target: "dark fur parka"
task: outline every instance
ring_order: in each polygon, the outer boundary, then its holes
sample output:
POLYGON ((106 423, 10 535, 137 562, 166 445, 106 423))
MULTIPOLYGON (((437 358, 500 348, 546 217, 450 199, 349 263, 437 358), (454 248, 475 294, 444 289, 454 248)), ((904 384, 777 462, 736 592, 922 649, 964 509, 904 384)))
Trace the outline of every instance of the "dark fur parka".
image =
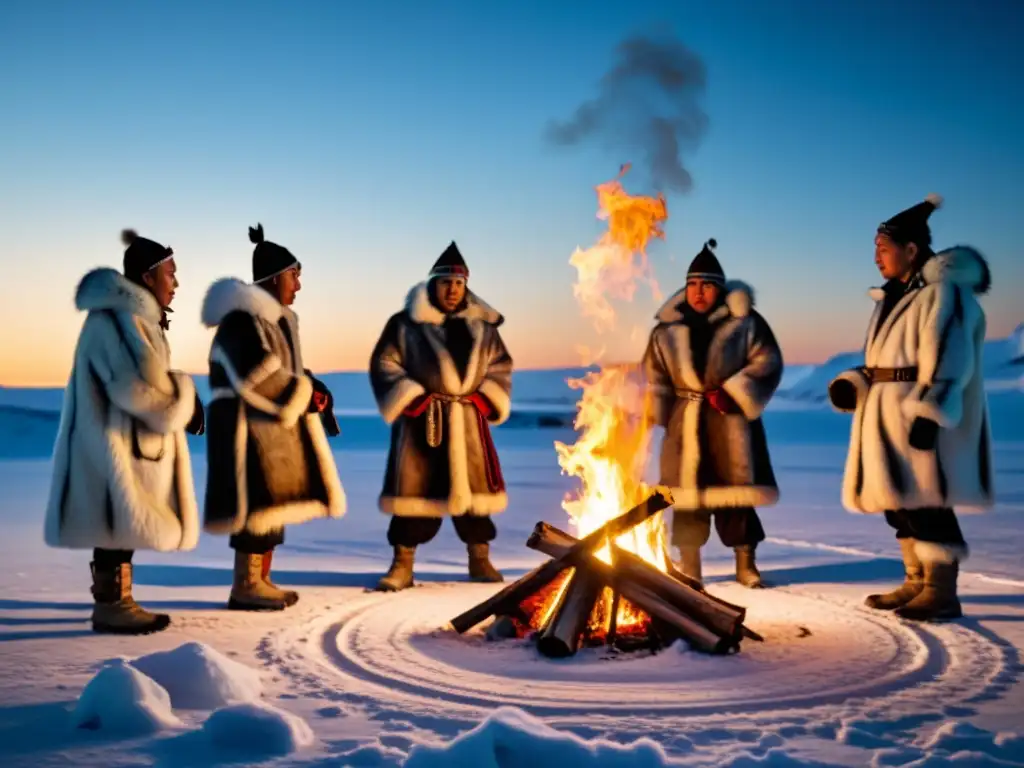
POLYGON ((268 533, 284 526, 322 517, 340 518, 345 512, 346 500, 320 416, 309 408, 314 385, 302 366, 297 317, 264 289, 235 279, 222 279, 210 287, 203 304, 202 316, 205 326, 217 328, 210 352, 211 401, 208 412, 208 463, 204 529, 212 533, 268 533))
POLYGON ((660 482, 672 488, 675 510, 690 510, 773 505, 779 496, 761 416, 781 380, 783 366, 782 353, 766 320, 753 310, 753 290, 736 280, 725 284, 726 300, 700 322, 708 322, 710 336, 704 366, 695 365, 691 342, 691 328, 685 310, 685 289, 672 296, 657 313, 658 325, 653 329, 644 358, 644 371, 651 390, 652 421, 665 428, 661 454, 660 482), (740 412, 723 414, 713 409, 703 394, 719 387, 734 400, 740 412))
POLYGON ((401 516, 488 515, 503 511, 507 505, 505 485, 490 436, 490 425, 502 424, 510 415, 512 360, 497 329, 504 318, 469 291, 465 308, 451 316, 455 321, 464 321, 469 337, 463 342, 469 354, 462 367, 448 348, 454 328, 446 328, 446 316, 430 302, 427 283, 420 283, 409 292, 405 309, 390 318, 370 358, 370 381, 381 415, 392 428, 390 449, 379 506, 382 512, 401 516), (433 448, 428 441, 428 425, 432 422, 440 430, 439 443, 433 448), (423 404, 412 415, 406 411, 417 402, 423 404), (436 396, 433 404, 423 401, 426 395, 436 396))

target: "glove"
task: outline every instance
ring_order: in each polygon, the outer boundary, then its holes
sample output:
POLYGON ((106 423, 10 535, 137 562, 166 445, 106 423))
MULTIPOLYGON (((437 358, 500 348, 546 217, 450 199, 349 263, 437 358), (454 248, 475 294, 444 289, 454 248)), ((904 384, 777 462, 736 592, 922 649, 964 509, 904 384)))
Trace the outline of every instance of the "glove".
POLYGON ((936 422, 922 417, 917 417, 912 424, 909 437, 909 442, 912 447, 918 450, 925 451, 929 451, 934 450, 937 441, 939 426, 936 422))
POLYGON ((328 395, 314 389, 310 404, 310 412, 321 413, 327 408, 329 401, 328 395))
POLYGON ((199 436, 205 433, 205 416, 203 404, 197 393, 195 397, 193 416, 186 426, 186 431, 191 434, 199 436))
POLYGON ((844 410, 855 410, 857 406, 857 391, 855 385, 851 382, 845 379, 837 379, 831 383, 828 389, 828 394, 832 403, 836 408, 844 410))
POLYGON ((711 406, 713 408, 720 413, 724 414, 737 413, 739 409, 730 395, 721 389, 714 389, 705 393, 705 398, 711 406))

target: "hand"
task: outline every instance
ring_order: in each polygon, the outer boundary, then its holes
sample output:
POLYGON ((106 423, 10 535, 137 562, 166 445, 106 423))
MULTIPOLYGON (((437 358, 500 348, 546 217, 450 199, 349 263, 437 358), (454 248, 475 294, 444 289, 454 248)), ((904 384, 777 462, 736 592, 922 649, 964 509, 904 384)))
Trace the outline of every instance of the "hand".
POLYGON ((191 418, 189 422, 186 426, 186 431, 194 435, 202 435, 205 431, 205 417, 203 405, 197 393, 194 402, 194 410, 191 418))
POLYGON ((311 405, 313 410, 318 413, 322 413, 328 406, 329 402, 329 397, 321 391, 314 390, 311 401, 311 405))
POLYGON ((939 426, 936 422, 922 417, 917 417, 912 424, 909 437, 909 442, 912 447, 918 450, 925 451, 934 450, 937 441, 939 426))
POLYGON ((705 393, 705 398, 711 406, 713 408, 720 413, 724 414, 737 413, 739 409, 731 396, 722 389, 714 389, 705 393))

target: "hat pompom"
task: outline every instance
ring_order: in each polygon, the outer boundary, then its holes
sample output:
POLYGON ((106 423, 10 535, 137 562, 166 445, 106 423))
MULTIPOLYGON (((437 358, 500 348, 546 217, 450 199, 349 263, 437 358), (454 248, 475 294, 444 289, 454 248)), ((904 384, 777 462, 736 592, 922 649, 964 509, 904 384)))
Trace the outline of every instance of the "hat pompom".
POLYGON ((121 233, 121 241, 125 246, 129 246, 138 239, 138 233, 132 229, 124 229, 121 233))
POLYGON ((941 195, 934 193, 930 193, 925 198, 926 202, 931 203, 936 209, 940 208, 943 202, 943 199, 941 195))
POLYGON ((706 244, 708 248, 712 249, 716 249, 718 244, 717 245, 717 240, 714 238, 710 238, 707 242, 706 244))
POLYGON ((261 224, 259 222, 255 228, 251 227, 249 229, 249 238, 252 243, 257 244, 264 242, 264 232, 261 224))

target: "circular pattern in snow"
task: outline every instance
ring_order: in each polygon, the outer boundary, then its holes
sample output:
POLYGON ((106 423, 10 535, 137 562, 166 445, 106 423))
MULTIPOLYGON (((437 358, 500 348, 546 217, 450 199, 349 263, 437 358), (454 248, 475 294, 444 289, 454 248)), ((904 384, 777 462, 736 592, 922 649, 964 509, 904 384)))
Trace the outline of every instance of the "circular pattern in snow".
POLYGON ((132 666, 162 685, 167 691, 175 708, 209 710, 228 704, 250 702, 259 699, 262 693, 262 683, 258 672, 225 656, 210 646, 199 642, 189 642, 171 650, 156 652, 131 661, 132 666))
POLYGON ((439 625, 493 593, 494 587, 475 585, 415 589, 391 595, 368 595, 355 599, 337 613, 285 631, 275 639, 288 667, 302 654, 340 675, 337 690, 395 704, 405 709, 435 709, 441 700, 448 708, 489 709, 509 704, 536 713, 705 714, 814 706, 898 695, 952 703, 980 695, 1001 675, 1002 652, 983 637, 962 627, 915 625, 835 599, 781 589, 753 592, 711 588, 731 601, 748 604, 747 624, 765 637, 766 643, 744 641, 741 653, 725 657, 708 656, 673 647, 656 654, 624 654, 612 659, 604 649, 583 650, 574 658, 555 661, 540 656, 529 641, 485 641, 482 626, 462 637, 439 625), (303 642, 316 636, 323 638, 318 650, 303 642))

